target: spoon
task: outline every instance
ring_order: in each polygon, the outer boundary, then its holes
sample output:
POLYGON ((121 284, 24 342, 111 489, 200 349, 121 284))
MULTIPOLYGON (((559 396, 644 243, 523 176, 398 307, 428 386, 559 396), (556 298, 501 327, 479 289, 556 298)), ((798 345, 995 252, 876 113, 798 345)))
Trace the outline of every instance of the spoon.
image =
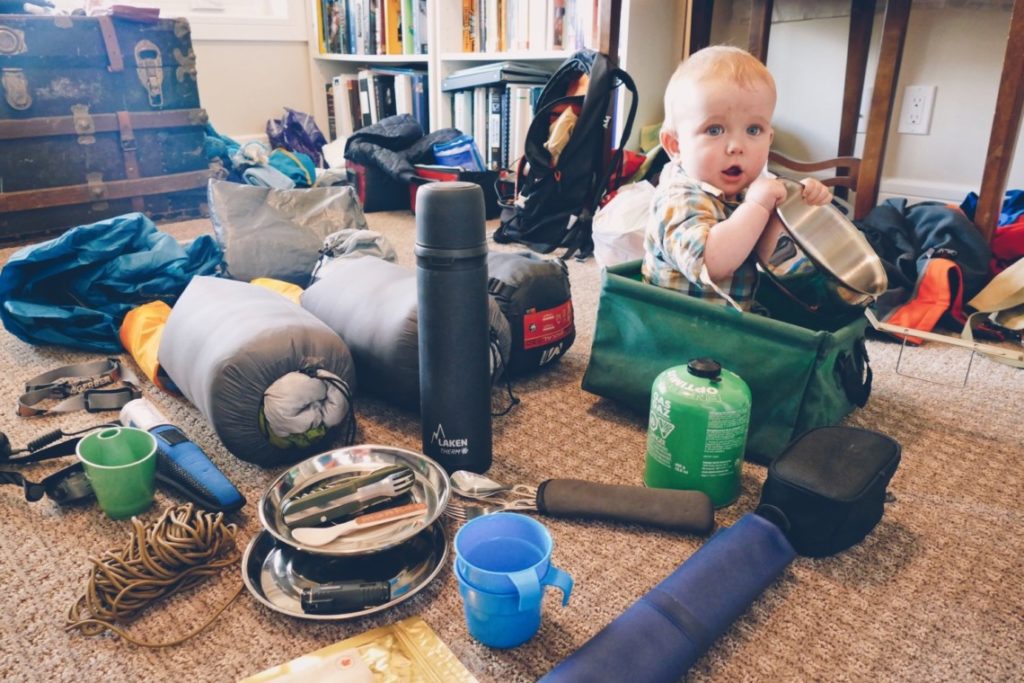
POLYGON ((456 492, 467 497, 485 498, 501 492, 508 491, 511 487, 502 484, 482 475, 464 470, 458 470, 451 475, 451 483, 456 492))
POLYGON ((427 508, 425 503, 420 502, 405 505, 369 514, 363 515, 344 523, 326 527, 303 527, 292 529, 291 534, 294 539, 305 545, 318 547, 328 544, 340 536, 356 531, 413 517, 422 515, 427 508))
POLYGON ((460 496, 480 500, 485 500, 497 495, 507 493, 525 497, 536 497, 537 488, 529 485, 519 484, 511 486, 502 484, 487 477, 479 474, 463 470, 459 470, 453 473, 450 478, 453 490, 460 496))

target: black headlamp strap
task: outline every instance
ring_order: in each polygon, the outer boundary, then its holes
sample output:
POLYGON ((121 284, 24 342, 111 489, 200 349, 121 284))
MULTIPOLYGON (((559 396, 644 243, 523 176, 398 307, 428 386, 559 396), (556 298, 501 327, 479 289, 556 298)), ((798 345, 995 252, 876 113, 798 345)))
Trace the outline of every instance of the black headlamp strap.
POLYGON ((30 503, 42 499, 44 495, 59 504, 69 504, 87 501, 93 498, 94 494, 86 476, 82 463, 78 462, 62 469, 48 476, 39 482, 32 482, 18 472, 0 469, 0 484, 6 483, 22 486, 26 498, 30 503))

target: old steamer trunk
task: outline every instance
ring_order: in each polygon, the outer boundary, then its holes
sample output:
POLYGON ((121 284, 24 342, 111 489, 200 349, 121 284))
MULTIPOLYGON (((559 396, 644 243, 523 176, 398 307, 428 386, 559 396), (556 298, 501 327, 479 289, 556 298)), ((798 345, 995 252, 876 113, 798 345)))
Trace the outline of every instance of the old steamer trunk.
POLYGON ((206 181, 219 170, 204 157, 205 111, 199 107, 195 60, 187 21, 166 19, 146 23, 108 17, 58 17, 0 14, 0 226, 0 241, 59 230, 138 210, 156 219, 202 215, 205 211, 206 181))

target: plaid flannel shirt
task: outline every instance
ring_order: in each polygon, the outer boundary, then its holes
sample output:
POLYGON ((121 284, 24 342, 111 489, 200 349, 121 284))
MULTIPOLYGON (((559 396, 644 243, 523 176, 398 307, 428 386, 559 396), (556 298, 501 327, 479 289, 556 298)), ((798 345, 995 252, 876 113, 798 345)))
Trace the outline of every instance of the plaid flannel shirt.
MULTIPOLYGON (((725 202, 722 191, 709 184, 689 177, 678 163, 666 164, 654 197, 645 233, 642 271, 645 282, 680 291, 705 300, 722 303, 727 303, 714 289, 701 283, 700 274, 704 264, 703 254, 709 232, 720 222, 728 218, 743 200, 743 194, 734 202, 725 202)), ((753 254, 728 278, 714 283, 728 294, 744 311, 749 309, 758 277, 753 254)))

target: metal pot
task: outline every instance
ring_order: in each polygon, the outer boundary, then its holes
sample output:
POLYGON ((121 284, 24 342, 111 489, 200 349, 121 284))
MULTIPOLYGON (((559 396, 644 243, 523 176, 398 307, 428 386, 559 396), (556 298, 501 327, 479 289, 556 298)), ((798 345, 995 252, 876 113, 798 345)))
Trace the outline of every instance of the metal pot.
POLYGON ((776 246, 770 258, 760 262, 761 269, 784 291, 810 311, 830 313, 868 306, 888 288, 887 278, 882 263, 862 233, 833 205, 810 206, 801 198, 802 186, 793 180, 782 179, 787 188, 787 197, 776 209, 778 220, 769 224, 769 229, 777 232, 776 246))

